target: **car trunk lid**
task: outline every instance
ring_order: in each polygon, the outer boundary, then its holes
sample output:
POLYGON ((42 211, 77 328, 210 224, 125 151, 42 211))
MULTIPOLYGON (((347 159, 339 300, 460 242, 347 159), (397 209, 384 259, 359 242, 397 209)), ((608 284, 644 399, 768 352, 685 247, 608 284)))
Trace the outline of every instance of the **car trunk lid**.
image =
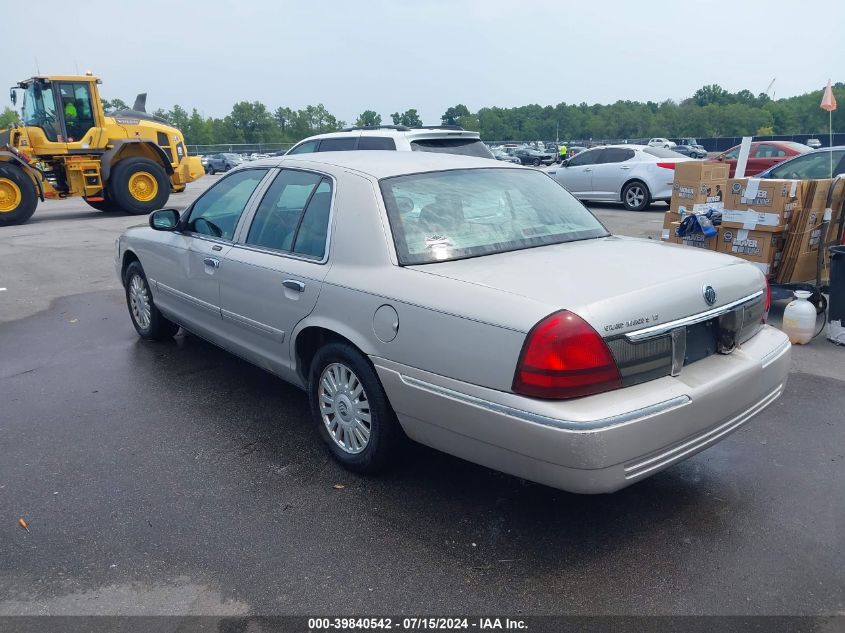
POLYGON ((762 274, 757 268, 738 259, 701 249, 672 245, 650 240, 610 236, 454 261, 410 267, 412 269, 501 292, 502 309, 510 311, 506 321, 528 331, 542 316, 564 308, 578 314, 604 337, 612 337, 677 320, 727 305, 759 292, 763 285, 762 274), (716 296, 710 304, 705 296, 706 286, 711 286, 716 296))

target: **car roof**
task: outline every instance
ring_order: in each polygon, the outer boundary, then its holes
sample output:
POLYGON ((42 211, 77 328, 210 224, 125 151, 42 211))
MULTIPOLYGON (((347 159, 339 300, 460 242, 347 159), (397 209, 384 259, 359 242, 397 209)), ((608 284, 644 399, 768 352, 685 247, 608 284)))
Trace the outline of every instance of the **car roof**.
POLYGON ((297 144, 307 141, 331 138, 340 138, 364 136, 391 137, 404 137, 416 139, 435 138, 465 138, 480 139, 480 134, 476 131, 444 127, 423 127, 399 129, 385 126, 374 127, 362 127, 340 130, 313 135, 301 140, 297 144))
POLYGON ((310 165, 317 169, 320 165, 328 165, 357 171, 377 179, 421 172, 479 168, 492 168, 525 169, 524 167, 513 165, 492 159, 437 152, 400 152, 385 150, 362 150, 355 151, 321 152, 291 155, 256 160, 249 163, 249 167, 274 167, 297 166, 306 168, 310 165))
POLYGON ((620 148, 637 150, 652 149, 648 145, 628 144, 611 144, 605 145, 600 147, 609 148, 620 148))

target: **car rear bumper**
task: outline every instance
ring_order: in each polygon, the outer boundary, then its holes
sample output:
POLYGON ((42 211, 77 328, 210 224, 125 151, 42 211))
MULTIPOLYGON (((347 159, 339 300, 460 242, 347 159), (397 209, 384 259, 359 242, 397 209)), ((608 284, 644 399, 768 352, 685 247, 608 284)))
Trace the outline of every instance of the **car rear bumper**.
POLYGON ((371 358, 403 428, 412 439, 475 463, 564 490, 581 493, 603 493, 616 491, 685 459, 725 438, 775 401, 783 391, 790 365, 790 345, 784 333, 766 326, 732 355, 714 355, 685 367, 678 377, 668 377, 616 391, 570 401, 543 401, 471 385, 378 358, 371 358))

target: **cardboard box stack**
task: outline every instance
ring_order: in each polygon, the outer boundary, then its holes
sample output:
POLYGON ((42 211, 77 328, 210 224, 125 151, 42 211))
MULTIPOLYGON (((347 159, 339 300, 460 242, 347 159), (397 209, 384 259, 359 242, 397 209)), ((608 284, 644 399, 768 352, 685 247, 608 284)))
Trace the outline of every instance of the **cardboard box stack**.
POLYGON ((823 250, 821 278, 823 284, 829 280, 829 247, 835 244, 838 226, 838 219, 845 195, 845 182, 839 181, 833 193, 830 207, 827 207, 827 199, 833 181, 829 179, 803 181, 804 185, 802 207, 793 217, 785 236, 783 263, 776 280, 780 283, 791 283, 809 281, 815 281, 818 265, 818 252, 821 244, 823 250), (831 208, 830 226, 823 237, 822 230, 827 208, 831 208))
POLYGON ((662 237, 664 241, 713 250, 742 258, 756 265, 772 280, 780 283, 815 282, 819 248, 824 250, 821 272, 822 283, 827 283, 829 276, 829 249, 836 241, 839 217, 845 201, 845 181, 839 181, 828 207, 827 199, 833 180, 785 180, 752 178, 728 179, 728 167, 722 164, 699 161, 677 163, 670 208, 664 220, 662 237), (677 231, 683 218, 690 213, 706 213, 709 209, 722 210, 722 221, 716 237, 706 239, 702 233, 678 237, 677 231), (826 216, 831 223, 824 235, 822 229, 826 216))
POLYGON ((785 232, 795 216, 801 213, 806 181, 748 178, 730 179, 728 194, 722 216, 722 235, 717 250, 738 256, 755 264, 768 276, 774 279, 783 261, 783 251, 785 243, 785 232))
MULTIPOLYGON (((727 191, 728 179, 728 166, 720 163, 712 163, 701 161, 684 161, 676 164, 673 188, 669 211, 665 214, 661 240, 679 243, 698 242, 703 245, 702 240, 693 240, 681 241, 676 234, 677 226, 688 213, 706 213, 709 209, 722 210, 727 191)), ((708 240, 708 248, 712 241, 708 240)), ((715 242, 711 247, 715 250, 715 242)))
POLYGON ((723 226, 720 230, 717 251, 739 257, 753 263, 765 274, 770 277, 775 274, 781 264, 784 244, 783 233, 732 228, 723 226))

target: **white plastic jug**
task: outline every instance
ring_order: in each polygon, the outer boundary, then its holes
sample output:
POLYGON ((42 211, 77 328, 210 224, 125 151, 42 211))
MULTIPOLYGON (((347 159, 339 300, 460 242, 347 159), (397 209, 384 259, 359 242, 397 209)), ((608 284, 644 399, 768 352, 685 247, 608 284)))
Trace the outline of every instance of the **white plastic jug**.
POLYGON ((788 304, 784 312, 783 321, 783 330, 788 336, 792 344, 805 344, 810 342, 815 334, 817 313, 815 306, 807 300, 813 294, 808 291, 796 290, 794 293, 795 299, 788 304))

